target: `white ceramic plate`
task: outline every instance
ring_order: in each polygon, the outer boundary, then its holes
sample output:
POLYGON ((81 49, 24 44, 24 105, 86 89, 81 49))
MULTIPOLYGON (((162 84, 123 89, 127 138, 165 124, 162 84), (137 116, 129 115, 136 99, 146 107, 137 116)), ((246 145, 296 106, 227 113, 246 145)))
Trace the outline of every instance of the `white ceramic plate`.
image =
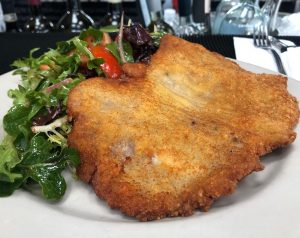
MULTIPOLYGON (((286 149, 277 151, 263 158, 262 161, 265 165, 265 171, 254 173, 247 177, 240 183, 236 192, 232 195, 219 199, 207 213, 197 212, 192 216, 183 218, 171 218, 158 221, 143 223, 121 215, 119 211, 115 211, 108 208, 105 202, 98 199, 90 187, 78 181, 67 178, 68 189, 64 199, 57 203, 50 203, 23 190, 16 191, 11 197, 0 198, 0 236, 4 238, 17 237, 42 237, 46 238, 61 237, 67 238, 82 237, 177 237, 192 237, 253 238, 265 238, 300 237, 300 141, 298 137, 295 142, 286 149)), ((0 119, 5 113, 12 103, 5 94, 8 89, 16 86, 19 79, 10 73, 0 76, 0 119)), ((300 83, 289 79, 289 91, 300 100, 300 83)), ((268 71, 249 64, 239 63, 245 68, 253 72, 259 73, 268 71)), ((295 131, 300 132, 300 125, 295 131)), ((0 137, 4 136, 1 128, 0 137)))

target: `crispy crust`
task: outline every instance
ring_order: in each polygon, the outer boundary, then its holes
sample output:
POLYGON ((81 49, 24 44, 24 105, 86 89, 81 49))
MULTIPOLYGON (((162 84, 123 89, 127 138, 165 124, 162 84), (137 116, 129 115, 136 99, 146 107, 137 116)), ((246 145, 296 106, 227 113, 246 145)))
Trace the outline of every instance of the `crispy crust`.
POLYGON ((192 214, 195 209, 207 210, 215 199, 233 192, 238 181, 252 172, 264 169, 258 158, 278 147, 285 146, 293 142, 297 134, 292 131, 299 119, 299 109, 296 99, 287 93, 286 78, 267 74, 258 75, 243 70, 236 64, 215 53, 211 53, 201 46, 167 35, 162 39, 160 49, 153 57, 144 78, 127 78, 127 81, 114 81, 95 78, 81 83, 70 92, 68 103, 68 113, 75 123, 68 140, 70 145, 80 152, 81 164, 77 172, 82 180, 92 185, 97 195, 108 202, 111 207, 119 209, 127 215, 136 217, 142 221, 158 219, 169 216, 187 216, 192 214))
POLYGON ((135 78, 139 78, 144 77, 146 73, 147 67, 144 63, 126 63, 122 65, 122 69, 124 73, 127 77, 135 78))

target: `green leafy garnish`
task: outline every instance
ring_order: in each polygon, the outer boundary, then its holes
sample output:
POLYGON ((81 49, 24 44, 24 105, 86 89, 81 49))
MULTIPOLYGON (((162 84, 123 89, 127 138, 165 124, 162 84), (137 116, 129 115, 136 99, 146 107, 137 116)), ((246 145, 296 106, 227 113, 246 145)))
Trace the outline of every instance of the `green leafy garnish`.
MULTIPOLYGON (((123 42, 123 45, 124 55, 127 62, 134 62, 133 55, 133 50, 131 46, 128 42, 123 42)), ((108 44, 105 46, 115 57, 118 61, 120 63, 121 63, 121 59, 118 47, 118 44, 115 42, 111 42, 113 43, 108 44)))
POLYGON ((99 69, 100 65, 103 64, 104 61, 102 60, 104 59, 98 58, 91 60, 87 63, 87 68, 91 70, 94 69, 99 69))
POLYGON ((94 28, 91 28, 91 27, 85 31, 81 32, 80 36, 79 34, 79 39, 82 40, 86 39, 87 37, 92 36, 94 39, 93 44, 96 45, 100 43, 101 43, 103 36, 103 32, 105 31, 98 30, 94 28))
POLYGON ((17 150, 13 144, 13 141, 11 137, 7 136, 6 137, 2 142, 0 146, 0 180, 7 183, 12 183, 21 178, 23 177, 20 174, 12 172, 11 170, 20 162, 20 158, 18 156, 17 150))
MULTIPOLYGON (((91 52, 93 45, 102 44, 103 32, 118 32, 118 28, 114 26, 108 26, 100 29, 90 28, 79 35, 67 41, 58 42, 56 49, 51 49, 39 57, 35 56, 37 48, 30 51, 28 58, 16 60, 11 66, 15 68, 14 75, 21 75, 21 82, 18 88, 9 90, 8 95, 13 101, 13 105, 3 119, 3 125, 6 135, 0 145, 0 196, 8 196, 21 187, 29 190, 38 186, 45 199, 58 200, 65 194, 66 184, 62 172, 69 167, 72 173, 79 164, 79 157, 76 151, 68 147, 67 137, 73 127, 68 120, 66 111, 67 105, 67 100, 70 90, 88 77, 97 76, 105 76, 101 66, 105 63, 105 59, 95 58, 91 52)), ((126 62, 134 62, 133 54, 141 49, 133 49, 132 46, 141 47, 127 39, 122 41, 123 52, 126 62)), ((105 45, 106 49, 121 63, 120 51, 116 42, 105 45)), ((158 46, 163 33, 156 32, 151 35, 154 45, 158 46)), ((147 41, 144 46, 148 48, 147 41)), ((144 29, 143 34, 148 34, 144 29)), ((152 50, 146 53, 155 52, 152 50)))
POLYGON ((157 32, 152 32, 150 35, 153 40, 154 45, 158 47, 159 47, 161 38, 165 35, 167 34, 167 33, 160 31, 155 31, 157 32))
MULTIPOLYGON (((31 50, 28 58, 17 60, 11 65, 16 69, 14 73, 20 75, 22 80, 17 89, 9 90, 8 95, 13 101, 13 105, 3 119, 3 126, 7 135, 0 145, 0 196, 6 196, 10 195, 17 189, 21 187, 30 187, 34 184, 38 184, 41 189, 43 196, 47 199, 52 199, 56 200, 62 197, 66 189, 66 184, 61 172, 67 168, 76 167, 79 163, 79 158, 76 152, 67 146, 67 138, 68 134, 71 130, 71 125, 68 121, 66 115, 66 104, 68 95, 71 89, 86 77, 80 72, 81 62, 81 56, 86 55, 91 61, 90 65, 97 67, 102 59, 95 59, 87 47, 87 43, 79 39, 79 37, 75 37, 67 41, 58 43, 56 49, 51 49, 39 57, 34 57, 35 53, 38 49, 31 50), (43 125, 34 125, 35 121, 45 121, 43 125), (51 119, 51 113, 58 114, 55 118, 51 119), (45 65, 48 70, 43 70, 40 66, 45 65)), ((103 74, 98 66, 98 74, 103 74)))
POLYGON ((120 29, 116 26, 110 25, 108 26, 102 27, 101 26, 100 31, 110 33, 118 32, 119 30, 120 29))

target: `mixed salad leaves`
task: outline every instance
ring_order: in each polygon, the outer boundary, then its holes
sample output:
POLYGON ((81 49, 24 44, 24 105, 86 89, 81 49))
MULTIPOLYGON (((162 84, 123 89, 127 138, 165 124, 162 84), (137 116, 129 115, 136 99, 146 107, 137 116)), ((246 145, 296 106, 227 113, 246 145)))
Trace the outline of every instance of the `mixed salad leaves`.
POLYGON ((121 27, 122 35, 117 28, 107 27, 99 29, 90 28, 70 40, 57 43, 57 48, 49 51, 38 57, 33 56, 38 49, 31 50, 28 58, 15 61, 12 65, 16 69, 13 74, 21 76, 21 83, 18 88, 9 90, 8 95, 13 101, 13 105, 3 119, 3 124, 6 135, 0 145, 0 196, 8 196, 21 187, 28 188, 38 185, 41 189, 44 199, 58 200, 64 195, 66 188, 66 183, 62 173, 65 169, 70 168, 72 172, 80 163, 78 153, 73 149, 68 147, 67 137, 73 127, 67 118, 66 107, 68 95, 71 89, 82 81, 94 76, 101 76, 114 79, 122 77, 122 64, 129 62, 148 62, 150 57, 158 48, 160 39, 164 33, 158 32, 149 34, 139 23, 121 27), (114 34, 116 39, 112 40, 108 33, 114 34))

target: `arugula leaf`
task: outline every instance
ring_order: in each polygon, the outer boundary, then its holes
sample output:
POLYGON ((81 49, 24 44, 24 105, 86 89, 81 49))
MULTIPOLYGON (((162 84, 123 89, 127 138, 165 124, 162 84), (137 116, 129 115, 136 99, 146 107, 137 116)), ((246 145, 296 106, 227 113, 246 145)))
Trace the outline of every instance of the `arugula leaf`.
POLYGON ((56 165, 40 164, 41 165, 36 165, 32 166, 28 172, 29 177, 33 179, 35 181, 41 186, 43 195, 46 199, 52 199, 57 200, 64 195, 64 194, 66 190, 66 183, 62 175, 60 174, 64 167, 56 165))
POLYGON ((21 126, 25 126, 28 127, 28 122, 27 117, 28 119, 28 114, 30 113, 31 109, 30 107, 26 107, 22 105, 16 105, 12 107, 4 117, 3 119, 3 123, 4 129, 9 135, 17 137, 20 133, 20 128, 21 126))
POLYGON ((68 53, 72 50, 76 48, 75 47, 74 43, 70 40, 71 41, 63 41, 59 42, 55 45, 57 45, 57 51, 62 54, 64 54, 68 53))
POLYGON ((30 146, 26 152, 22 154, 22 165, 32 165, 39 164, 45 162, 53 161, 54 158, 56 158, 59 152, 57 150, 53 153, 51 153, 56 146, 55 144, 49 143, 49 142, 44 136, 38 135, 33 137, 31 141, 30 146))
POLYGON ((23 86, 19 85, 18 84, 18 89, 12 89, 8 91, 8 96, 13 99, 13 104, 16 105, 20 104, 26 106, 30 105, 29 104, 29 102, 27 98, 26 97, 26 90, 23 86))
POLYGON ((39 50, 39 48, 36 48, 32 49, 29 53, 29 57, 27 59, 23 59, 14 61, 11 65, 13 67, 21 68, 26 67, 31 68, 37 66, 37 61, 33 56, 33 54, 39 50))
POLYGON ((36 182, 41 186, 44 197, 48 199, 54 199, 56 200, 62 197, 66 189, 66 183, 61 173, 65 168, 78 166, 79 162, 79 157, 76 151, 70 148, 65 148, 61 151, 54 150, 57 146, 48 141, 44 136, 38 135, 31 140, 29 148, 22 155, 22 160, 18 159, 16 150, 15 150, 9 137, 2 144, 0 148, 5 150, 5 153, 1 153, 0 162, 0 196, 7 196, 9 195, 23 184, 30 178, 36 182), (2 170, 6 167, 10 169, 8 170, 2 170), (2 148, 6 146, 11 148, 2 148), (6 162, 6 166, 2 164, 6 162), (7 155, 10 151, 10 156, 7 155))
POLYGON ((125 41, 123 41, 123 47, 126 61, 129 62, 134 62, 133 54, 133 50, 131 44, 129 42, 125 41))
POLYGON ((152 37, 154 45, 158 47, 159 47, 161 38, 168 33, 160 31, 157 31, 155 32, 150 33, 151 38, 152 37))
POLYGON ((91 27, 86 30, 80 33, 79 38, 80 40, 84 40, 85 38, 89 36, 93 36, 94 37, 94 41, 93 44, 95 45, 101 43, 103 36, 103 31, 102 31, 91 27))
MULTIPOLYGON (((66 103, 70 90, 86 77, 80 73, 80 67, 82 67, 81 58, 82 55, 87 55, 90 61, 88 65, 90 69, 98 68, 99 74, 103 74, 99 67, 103 60, 101 59, 95 59, 87 47, 87 43, 78 37, 75 37, 67 41, 57 43, 57 49, 51 49, 40 56, 35 57, 35 52, 39 49, 34 49, 30 51, 28 58, 17 60, 11 65, 16 68, 14 74, 20 75, 22 80, 17 89, 9 90, 8 96, 13 99, 13 106, 3 118, 3 125, 7 135, 0 145, 0 196, 7 196, 13 193, 17 189, 24 186, 31 186, 32 182, 38 184, 41 188, 44 197, 48 199, 58 199, 62 197, 66 189, 66 183, 61 173, 64 170, 69 167, 76 167, 79 163, 79 157, 75 150, 67 147, 67 135, 71 130, 71 126, 66 120, 62 120, 60 124, 47 129, 52 122, 42 128, 38 128, 39 134, 34 134, 31 129, 32 123, 36 117, 45 113, 49 113, 49 108, 54 107, 61 106, 61 114, 62 118, 66 118, 66 103), (39 67, 43 64, 49 66, 47 71, 39 67), (68 78, 72 79, 66 84, 60 83, 68 78), (51 87, 57 85, 59 87, 51 87)), ((96 42, 100 42, 102 39, 103 32, 95 29, 87 29, 86 34, 94 36, 96 42)), ((82 33, 81 37, 85 37, 82 33)))
POLYGON ((93 69, 97 69, 101 66, 100 65, 104 63, 104 60, 101 58, 96 58, 94 59, 89 61, 87 65, 88 69, 92 70, 93 69))
POLYGON ((31 142, 30 148, 24 153, 24 157, 21 164, 19 166, 26 177, 34 180, 41 186, 44 197, 48 199, 53 199, 58 200, 65 192, 66 188, 66 184, 61 172, 68 166, 76 167, 79 163, 79 157, 75 150, 68 148, 63 149, 61 152, 57 151, 53 152, 56 146, 54 145, 42 136, 35 136, 31 142))
POLYGON ((75 38, 73 41, 74 45, 75 43, 76 48, 79 52, 80 53, 88 56, 90 60, 94 59, 94 57, 90 51, 88 50, 87 46, 87 42, 83 41, 78 38, 75 38))
POLYGON ((95 69, 98 75, 98 76, 103 75, 103 71, 100 69, 100 65, 104 63, 104 60, 101 58, 95 58, 95 59, 88 61, 87 66, 88 69, 91 70, 95 69))
POLYGON ((101 26, 100 31, 110 33, 118 32, 119 30, 117 26, 110 25, 108 26, 102 27, 101 26))
POLYGON ((120 52, 119 54, 118 45, 116 42, 112 42, 108 44, 104 47, 111 52, 118 61, 118 63, 121 63, 120 52))
MULTIPOLYGON (((88 36, 93 36, 95 44, 101 43, 103 32, 118 32, 117 27, 110 26, 99 29, 90 28, 77 36, 67 41, 57 43, 57 49, 51 49, 40 56, 36 57, 37 48, 30 51, 28 58, 24 58, 13 62, 12 66, 17 69, 13 73, 20 75, 22 80, 17 89, 9 90, 8 95, 13 101, 13 106, 3 118, 3 126, 7 135, 0 145, 0 196, 9 196, 17 189, 23 187, 31 187, 32 183, 39 185, 45 198, 57 200, 62 197, 66 189, 66 183, 61 173, 68 167, 76 167, 79 163, 79 156, 75 150, 67 147, 67 138, 72 126, 67 122, 66 109, 67 100, 70 90, 87 77, 92 72, 97 71, 98 75, 104 74, 99 66, 105 61, 100 58, 95 59, 84 39, 88 36), (42 115, 47 115, 52 107, 57 107, 60 106, 59 118, 51 117, 47 124, 32 127, 35 119, 42 115), (87 67, 83 69, 82 56, 88 56, 87 67), (40 65, 47 65, 47 71, 40 65), (91 71, 86 73, 84 70, 91 71)), ((133 62, 131 45, 127 42, 122 42, 127 62, 133 62)), ((117 43, 113 42, 106 47, 121 62, 117 43)))
POLYGON ((0 180, 0 197, 8 196, 12 195, 14 191, 18 189, 23 184, 23 180, 22 178, 18 178, 13 182, 8 182, 0 180))
POLYGON ((17 136, 13 143, 17 151, 20 153, 24 152, 29 146, 30 141, 32 134, 30 130, 29 132, 26 128, 22 128, 22 133, 17 136))
POLYGON ((7 136, 5 138, 0 146, 0 181, 3 181, 8 183, 12 183, 19 179, 23 177, 21 174, 12 172, 12 170, 20 161, 16 148, 14 146, 13 141, 13 137, 7 136))
MULTIPOLYGON (((125 42, 123 40, 123 47, 125 58, 127 62, 134 62, 133 55, 133 50, 130 44, 131 43, 125 42)), ((114 56, 118 61, 120 63, 121 63, 121 59, 118 47, 118 44, 116 42, 112 42, 112 43, 106 45, 105 48, 109 50, 114 56)))

